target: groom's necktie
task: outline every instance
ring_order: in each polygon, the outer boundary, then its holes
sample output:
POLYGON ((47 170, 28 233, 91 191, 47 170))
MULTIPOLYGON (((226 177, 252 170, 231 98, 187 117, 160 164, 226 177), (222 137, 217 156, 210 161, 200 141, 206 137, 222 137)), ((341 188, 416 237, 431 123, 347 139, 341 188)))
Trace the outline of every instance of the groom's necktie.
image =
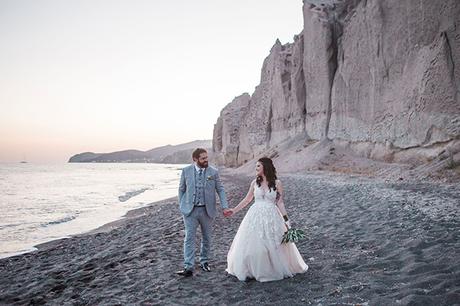
POLYGON ((200 168, 199 172, 198 170, 198 175, 196 187, 196 201, 195 206, 205 206, 204 199, 204 186, 203 173, 203 169, 200 168))

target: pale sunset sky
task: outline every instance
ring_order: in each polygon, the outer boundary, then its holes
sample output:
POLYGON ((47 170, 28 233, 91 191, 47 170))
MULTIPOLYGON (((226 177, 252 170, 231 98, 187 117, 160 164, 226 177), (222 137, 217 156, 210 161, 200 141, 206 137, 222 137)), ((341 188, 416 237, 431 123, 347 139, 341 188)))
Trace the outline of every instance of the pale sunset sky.
POLYGON ((194 1, 142 0, 0 0, 0 162, 18 162, 24 158, 30 162, 66 162, 71 155, 87 151, 96 152, 108 152, 127 149, 147 150, 159 146, 212 138, 213 127, 222 108, 243 92, 252 93, 259 82, 262 63, 277 38, 283 43, 293 42, 293 36, 302 30, 302 0, 200 0, 194 1))

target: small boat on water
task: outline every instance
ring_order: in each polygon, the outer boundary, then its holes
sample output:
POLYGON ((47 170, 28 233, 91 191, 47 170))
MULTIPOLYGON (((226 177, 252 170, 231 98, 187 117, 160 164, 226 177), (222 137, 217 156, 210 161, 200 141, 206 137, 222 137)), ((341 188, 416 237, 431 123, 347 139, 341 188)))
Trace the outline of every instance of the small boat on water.
POLYGON ((27 161, 25 155, 23 155, 23 157, 21 161, 19 162, 22 163, 27 163, 27 161))

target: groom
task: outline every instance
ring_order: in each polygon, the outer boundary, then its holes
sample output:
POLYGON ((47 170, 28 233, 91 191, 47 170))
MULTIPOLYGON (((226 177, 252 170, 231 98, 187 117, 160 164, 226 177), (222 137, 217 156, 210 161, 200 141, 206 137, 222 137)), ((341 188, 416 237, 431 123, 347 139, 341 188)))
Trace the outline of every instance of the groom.
POLYGON ((218 193, 223 210, 224 216, 228 216, 232 214, 228 207, 225 192, 218 173, 217 169, 208 166, 208 159, 207 150, 198 148, 193 151, 192 156, 194 163, 184 168, 182 171, 179 188, 179 202, 180 210, 183 216, 185 228, 184 253, 184 269, 176 272, 179 276, 193 276, 195 256, 195 238, 198 225, 200 226, 202 235, 200 258, 200 265, 203 270, 208 272, 212 271, 209 265, 212 229, 213 221, 216 215, 216 192, 218 193))

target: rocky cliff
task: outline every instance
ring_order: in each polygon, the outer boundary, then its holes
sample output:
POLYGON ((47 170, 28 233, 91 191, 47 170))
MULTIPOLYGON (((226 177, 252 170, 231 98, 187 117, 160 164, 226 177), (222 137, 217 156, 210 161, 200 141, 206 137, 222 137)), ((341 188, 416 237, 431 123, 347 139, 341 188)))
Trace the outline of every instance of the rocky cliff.
POLYGON ((302 32, 294 37, 294 42, 283 45, 277 40, 263 64, 260 83, 250 97, 247 93, 238 97, 222 110, 214 129, 213 147, 217 160, 224 165, 235 167, 261 155, 277 155, 277 148, 303 150, 308 146, 327 143, 347 149, 349 153, 374 160, 421 165, 446 155, 460 160, 460 43, 460 0, 435 1, 431 0, 304 0, 303 10, 304 26, 302 32))

